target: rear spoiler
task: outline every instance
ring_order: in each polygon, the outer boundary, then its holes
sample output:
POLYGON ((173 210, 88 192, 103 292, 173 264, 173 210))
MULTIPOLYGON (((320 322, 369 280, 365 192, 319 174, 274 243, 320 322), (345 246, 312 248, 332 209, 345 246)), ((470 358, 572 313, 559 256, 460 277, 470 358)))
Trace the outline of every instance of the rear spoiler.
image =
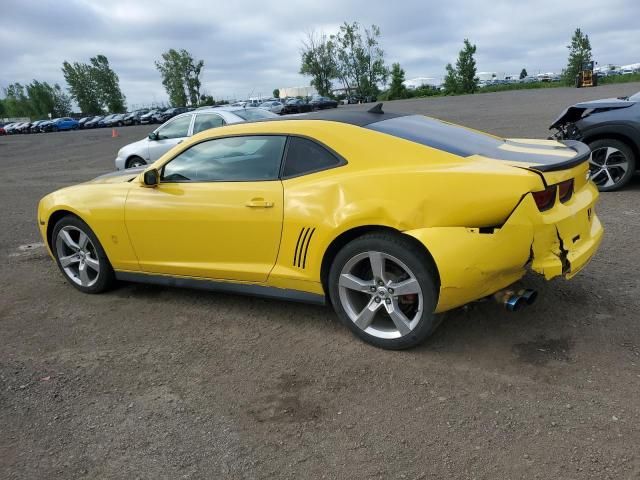
POLYGON ((556 163, 537 165, 530 168, 543 172, 548 172, 567 169, 578 165, 590 159, 591 152, 590 148, 584 143, 574 140, 563 140, 559 142, 563 144, 567 147, 575 151, 576 155, 573 157, 564 161, 556 163))

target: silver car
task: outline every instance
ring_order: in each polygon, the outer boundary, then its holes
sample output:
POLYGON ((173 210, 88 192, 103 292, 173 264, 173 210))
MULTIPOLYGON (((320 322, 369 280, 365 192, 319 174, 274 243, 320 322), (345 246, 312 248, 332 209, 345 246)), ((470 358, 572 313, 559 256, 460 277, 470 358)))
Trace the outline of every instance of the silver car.
POLYGON ((266 101, 259 105, 259 107, 270 111, 274 113, 279 114, 281 113, 284 107, 283 103, 279 101, 266 101))
POLYGON ((120 149, 115 160, 115 166, 117 170, 143 166, 154 162, 173 147, 192 135, 208 129, 241 122, 273 118, 278 118, 276 114, 261 108, 225 107, 198 110, 185 113, 172 118, 150 133, 147 138, 127 145, 120 149))

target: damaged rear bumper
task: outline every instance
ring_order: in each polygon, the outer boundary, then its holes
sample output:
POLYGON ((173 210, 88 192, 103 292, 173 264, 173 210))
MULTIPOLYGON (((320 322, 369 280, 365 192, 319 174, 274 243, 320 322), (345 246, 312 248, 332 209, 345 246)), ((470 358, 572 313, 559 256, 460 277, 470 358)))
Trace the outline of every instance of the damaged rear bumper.
POLYGON ((512 284, 524 276, 528 268, 549 280, 557 276, 572 277, 587 264, 599 247, 603 234, 603 228, 595 213, 594 206, 598 196, 597 188, 589 182, 576 192, 567 203, 557 202, 553 209, 543 212, 539 211, 531 194, 525 195, 504 225, 487 232, 483 229, 459 227, 444 227, 428 228, 404 232, 422 242, 434 258, 440 277, 440 293, 436 312, 445 311, 487 296, 512 284))

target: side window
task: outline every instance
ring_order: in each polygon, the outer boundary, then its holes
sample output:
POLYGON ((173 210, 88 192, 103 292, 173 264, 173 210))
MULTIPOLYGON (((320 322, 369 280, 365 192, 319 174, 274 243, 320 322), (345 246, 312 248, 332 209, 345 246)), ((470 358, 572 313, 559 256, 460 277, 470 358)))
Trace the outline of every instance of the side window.
POLYGON ((196 117, 193 130, 193 134, 195 134, 208 129, 215 128, 219 127, 224 125, 224 121, 219 115, 215 114, 198 114, 196 117))
POLYGON ((330 168, 340 165, 341 161, 332 153, 322 146, 308 139, 297 137, 290 137, 283 173, 283 177, 287 178, 330 168))
POLYGON ((278 179, 280 166, 286 138, 282 136, 244 136, 215 139, 197 144, 181 153, 163 167, 161 182, 197 182, 220 181, 261 181, 278 179))
POLYGON ((168 123, 162 127, 158 131, 159 139, 169 139, 176 138, 187 137, 190 124, 191 123, 192 115, 186 115, 186 116, 177 118, 168 123))

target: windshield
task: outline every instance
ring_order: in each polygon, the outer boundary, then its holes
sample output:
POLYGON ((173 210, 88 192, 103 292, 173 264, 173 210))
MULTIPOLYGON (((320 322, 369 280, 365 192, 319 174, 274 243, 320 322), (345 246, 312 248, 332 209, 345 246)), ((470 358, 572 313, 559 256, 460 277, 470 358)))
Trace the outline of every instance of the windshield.
POLYGON ((640 101, 640 92, 637 92, 637 93, 629 97, 629 100, 632 101, 640 101))
POLYGON ((279 117, 277 115, 269 111, 258 108, 253 108, 251 109, 239 109, 231 112, 246 121, 266 119, 279 117))

